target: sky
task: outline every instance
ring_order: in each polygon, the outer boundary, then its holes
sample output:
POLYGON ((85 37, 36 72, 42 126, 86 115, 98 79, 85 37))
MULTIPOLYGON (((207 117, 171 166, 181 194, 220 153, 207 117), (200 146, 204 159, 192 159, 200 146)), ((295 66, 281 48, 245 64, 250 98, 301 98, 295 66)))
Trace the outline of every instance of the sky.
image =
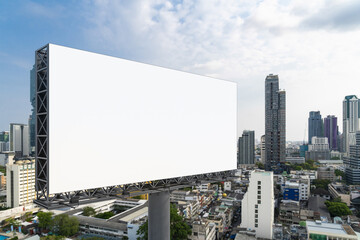
POLYGON ((10 123, 27 123, 31 108, 29 96, 30 78, 30 70, 34 62, 34 51, 47 43, 52 43, 108 55, 237 82, 238 86, 239 136, 244 129, 254 130, 257 139, 264 134, 265 119, 265 77, 271 73, 279 75, 281 89, 286 89, 287 140, 293 141, 307 139, 307 122, 309 111, 320 111, 323 117, 334 114, 338 119, 340 132, 342 128, 342 101, 346 95, 360 95, 360 0, 321 0, 313 1, 293 0, 270 0, 266 1, 244 0, 200 0, 196 1, 184 0, 167 1, 157 0, 108 1, 104 0, 90 1, 15 1, 0 1, 0 130, 8 130, 10 123))

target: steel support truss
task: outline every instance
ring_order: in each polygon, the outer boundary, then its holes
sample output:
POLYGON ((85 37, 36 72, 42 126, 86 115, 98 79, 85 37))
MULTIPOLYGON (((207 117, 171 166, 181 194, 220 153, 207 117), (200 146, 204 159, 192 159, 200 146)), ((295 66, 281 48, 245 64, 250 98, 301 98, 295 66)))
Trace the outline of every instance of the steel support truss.
POLYGON ((126 197, 139 195, 159 191, 164 189, 171 190, 182 188, 199 184, 203 182, 212 182, 223 181, 233 176, 233 171, 225 171, 173 178, 113 186, 71 192, 67 192, 56 194, 49 194, 49 104, 49 44, 35 51, 36 75, 36 164, 36 198, 35 203, 43 207, 50 209, 61 207, 65 205, 70 206, 91 202, 98 201, 105 197, 110 197, 121 196, 126 197))

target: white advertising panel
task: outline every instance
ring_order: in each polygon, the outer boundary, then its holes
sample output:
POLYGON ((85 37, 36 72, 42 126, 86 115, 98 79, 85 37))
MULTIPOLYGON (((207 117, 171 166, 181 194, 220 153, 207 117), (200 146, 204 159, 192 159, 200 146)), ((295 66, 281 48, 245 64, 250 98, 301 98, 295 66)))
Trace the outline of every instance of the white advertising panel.
POLYGON ((57 193, 162 179, 236 169, 237 115, 237 90, 236 83, 140 63, 50 44, 49 49, 49 175, 49 193, 57 193))

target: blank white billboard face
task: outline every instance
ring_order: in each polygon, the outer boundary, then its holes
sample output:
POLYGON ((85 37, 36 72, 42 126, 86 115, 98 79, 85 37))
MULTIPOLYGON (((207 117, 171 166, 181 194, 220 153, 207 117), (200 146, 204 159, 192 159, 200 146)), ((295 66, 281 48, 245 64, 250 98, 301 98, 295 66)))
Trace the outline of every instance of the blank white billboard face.
POLYGON ((163 68, 50 44, 49 51, 49 193, 57 193, 154 180, 236 169, 237 115, 237 88, 235 83, 163 68))

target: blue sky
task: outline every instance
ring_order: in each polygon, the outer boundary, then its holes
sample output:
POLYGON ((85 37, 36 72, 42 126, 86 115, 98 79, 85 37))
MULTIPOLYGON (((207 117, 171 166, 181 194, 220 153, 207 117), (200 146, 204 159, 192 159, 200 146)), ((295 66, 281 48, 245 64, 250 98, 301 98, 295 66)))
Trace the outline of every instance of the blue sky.
POLYGON ((320 110, 323 116, 336 115, 339 119, 341 131, 342 101, 345 95, 360 95, 360 43, 360 2, 356 0, 326 0, 312 1, 292 0, 243 1, 235 0, 222 1, 218 0, 180 1, 148 0, 118 1, 95 0, 93 1, 0 1, 0 130, 7 130, 10 122, 26 123, 30 112, 29 89, 29 73, 34 61, 34 51, 48 42, 157 65, 238 82, 239 88, 239 130, 248 129, 255 130, 257 139, 264 133, 264 79, 268 73, 280 74, 280 87, 287 91, 287 139, 292 140, 303 140, 309 111, 320 110))

